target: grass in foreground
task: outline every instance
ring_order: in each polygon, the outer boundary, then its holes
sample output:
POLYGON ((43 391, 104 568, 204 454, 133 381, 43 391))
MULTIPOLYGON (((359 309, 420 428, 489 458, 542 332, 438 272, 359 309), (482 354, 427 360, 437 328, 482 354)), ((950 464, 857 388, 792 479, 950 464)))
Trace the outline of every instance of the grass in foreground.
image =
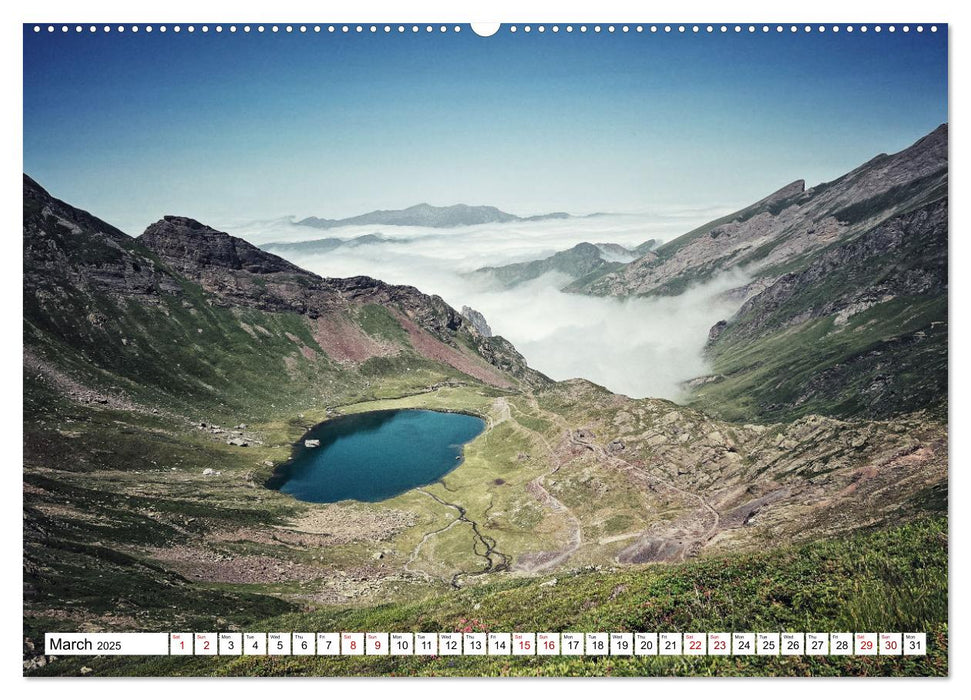
POLYGON ((328 608, 273 617, 246 627, 246 631, 454 631, 474 620, 477 628, 489 631, 927 631, 927 657, 634 657, 630 658, 512 657, 156 657, 80 657, 60 659, 37 671, 38 675, 77 675, 85 665, 96 675, 278 676, 285 675, 342 676, 346 675, 545 676, 604 675, 629 676, 687 675, 714 676, 942 676, 948 673, 947 519, 929 518, 893 528, 859 533, 850 537, 760 553, 705 559, 678 565, 619 571, 584 571, 551 578, 509 579, 415 602, 354 609, 328 608))

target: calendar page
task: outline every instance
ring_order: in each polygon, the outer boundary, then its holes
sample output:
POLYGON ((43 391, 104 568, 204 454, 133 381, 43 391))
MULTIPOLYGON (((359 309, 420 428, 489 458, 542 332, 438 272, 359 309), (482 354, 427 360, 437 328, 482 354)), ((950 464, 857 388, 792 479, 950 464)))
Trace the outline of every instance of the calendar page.
POLYGON ((207 23, 82 21, 84 13, 23 23, 23 672, 24 676, 548 676, 948 676, 948 249, 948 23, 927 22, 403 22, 329 22, 322 6, 298 22, 240 22, 229 11, 207 23))

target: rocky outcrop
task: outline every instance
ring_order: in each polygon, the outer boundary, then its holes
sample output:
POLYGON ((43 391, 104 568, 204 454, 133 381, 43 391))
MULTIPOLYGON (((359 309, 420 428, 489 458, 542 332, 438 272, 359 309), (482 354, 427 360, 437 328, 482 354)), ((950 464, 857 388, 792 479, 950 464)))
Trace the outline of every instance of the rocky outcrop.
POLYGON ((195 276, 208 269, 240 271, 256 274, 290 273, 299 275, 305 273, 302 269, 275 255, 270 255, 245 241, 214 229, 191 218, 178 216, 165 216, 162 220, 150 225, 138 239, 141 244, 158 254, 170 267, 184 274, 195 276))
POLYGON ((474 329, 481 335, 487 338, 493 335, 492 330, 481 312, 467 306, 463 306, 461 313, 463 317, 470 322, 474 329))
POLYGON ((720 320, 710 328, 708 335, 708 343, 711 343, 717 340, 727 326, 727 320, 720 320))
POLYGON ((492 338, 492 330, 482 314, 474 309, 470 306, 462 306, 462 314, 465 318, 480 335, 486 338, 492 338))
POLYGON ((471 343, 477 353, 492 365, 524 382, 528 387, 539 388, 551 385, 552 381, 544 375, 528 367, 525 359, 516 349, 511 342, 500 336, 487 337, 476 334, 471 339, 471 343))

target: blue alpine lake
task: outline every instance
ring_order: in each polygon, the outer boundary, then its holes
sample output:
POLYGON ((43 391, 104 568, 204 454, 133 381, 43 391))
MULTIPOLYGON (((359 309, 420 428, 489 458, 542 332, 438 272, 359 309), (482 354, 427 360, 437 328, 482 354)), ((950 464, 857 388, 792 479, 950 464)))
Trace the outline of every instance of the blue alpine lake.
POLYGON ((303 501, 325 503, 351 499, 370 502, 385 500, 416 487, 433 483, 461 464, 463 446, 485 430, 485 421, 475 416, 426 410, 387 410, 348 415, 320 424, 308 432, 295 447, 292 458, 278 470, 268 485, 303 501), (319 446, 306 446, 308 440, 319 440, 319 446))

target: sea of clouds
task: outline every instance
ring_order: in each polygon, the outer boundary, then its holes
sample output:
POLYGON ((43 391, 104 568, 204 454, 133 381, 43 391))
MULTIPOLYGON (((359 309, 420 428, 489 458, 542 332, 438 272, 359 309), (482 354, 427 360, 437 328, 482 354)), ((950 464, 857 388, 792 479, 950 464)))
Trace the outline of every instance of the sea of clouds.
POLYGON ((682 382, 710 372, 702 353, 711 325, 734 314, 739 304, 722 298, 719 294, 747 282, 742 272, 728 273, 674 297, 623 300, 568 294, 558 291, 568 280, 553 273, 508 290, 479 277, 471 280, 467 275, 478 268, 539 259, 582 242, 615 243, 631 248, 649 239, 669 240, 723 213, 708 210, 659 215, 643 214, 609 215, 534 222, 517 222, 445 229, 384 226, 345 227, 325 230, 296 225, 289 219, 223 225, 223 229, 257 245, 328 238, 352 239, 367 234, 381 234, 381 242, 342 246, 322 254, 284 253, 284 258, 328 278, 367 275, 390 283, 412 285, 429 294, 438 294, 458 310, 465 304, 483 313, 494 333, 510 340, 534 368, 557 380, 582 377, 629 396, 679 399, 682 382))

